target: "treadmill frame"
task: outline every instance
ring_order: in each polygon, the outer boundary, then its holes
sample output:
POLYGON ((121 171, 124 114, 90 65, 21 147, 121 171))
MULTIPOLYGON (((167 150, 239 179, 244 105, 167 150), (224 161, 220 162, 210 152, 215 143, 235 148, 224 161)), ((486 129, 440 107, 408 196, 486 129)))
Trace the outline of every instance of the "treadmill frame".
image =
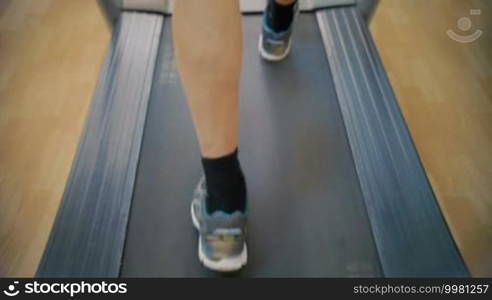
MULTIPOLYGON (((384 275, 391 277, 466 277, 469 273, 450 233, 430 185, 376 48, 360 10, 354 5, 316 10, 317 18, 336 89, 345 126, 384 275)), ((120 11, 113 5, 101 2, 110 22, 114 24, 113 37, 86 122, 85 127, 52 231, 37 272, 38 277, 119 277, 124 245, 148 102, 164 16, 155 13, 120 11)), ((110 2, 124 4, 124 0, 110 2)))

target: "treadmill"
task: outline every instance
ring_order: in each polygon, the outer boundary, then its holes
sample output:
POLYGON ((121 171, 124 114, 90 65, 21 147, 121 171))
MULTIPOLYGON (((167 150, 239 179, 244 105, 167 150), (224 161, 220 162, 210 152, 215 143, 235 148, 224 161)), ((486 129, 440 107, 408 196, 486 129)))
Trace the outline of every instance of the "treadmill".
POLYGON ((198 234, 191 224, 190 207, 193 191, 201 175, 200 154, 191 119, 175 64, 171 34, 172 3, 164 0, 132 1, 101 1, 100 3, 113 27, 112 38, 58 213, 37 272, 37 277, 214 277, 218 276, 259 277, 467 277, 469 273, 449 231, 426 175, 368 28, 367 22, 374 2, 369 0, 314 0, 301 2, 302 12, 297 21, 292 52, 283 62, 271 63, 261 60, 257 48, 264 0, 242 1, 244 46, 240 101, 240 159, 247 180, 249 213, 248 236, 249 262, 241 271, 224 275, 203 268, 197 257, 198 234))

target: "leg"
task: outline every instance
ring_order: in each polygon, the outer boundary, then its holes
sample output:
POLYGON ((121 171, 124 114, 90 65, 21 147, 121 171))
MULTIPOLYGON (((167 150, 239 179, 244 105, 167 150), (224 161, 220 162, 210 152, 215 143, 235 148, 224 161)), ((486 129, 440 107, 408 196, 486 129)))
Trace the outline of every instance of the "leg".
POLYGON ((173 37, 175 45, 177 64, 190 108, 200 146, 208 194, 206 207, 209 213, 219 210, 230 213, 236 210, 245 211, 246 191, 244 177, 237 158, 238 134, 238 111, 239 83, 242 58, 242 36, 239 1, 229 0, 181 0, 176 2, 173 20, 173 37))
POLYGON ((278 32, 284 31, 289 28, 293 18, 295 12, 294 11, 293 7, 298 0, 269 0, 267 9, 270 13, 271 18, 268 21, 270 27, 274 30, 278 32))
POLYGON ((276 3, 281 5, 286 6, 292 4, 298 0, 275 0, 276 3))
POLYGON ((232 271, 240 268, 247 262, 247 252, 245 240, 246 212, 246 188, 243 174, 240 167, 237 155, 238 137, 238 111, 239 81, 242 57, 242 37, 239 4, 237 0, 177 0, 173 18, 173 37, 175 45, 177 64, 199 141, 205 178, 197 187, 192 204, 192 215, 193 223, 199 231, 199 258, 207 268, 218 271, 232 271))
POLYGON ((177 0, 173 20, 173 37, 175 45, 177 63, 195 126, 201 150, 202 156, 206 158, 217 158, 231 153, 237 148, 238 140, 238 103, 239 79, 242 56, 242 36, 238 1, 230 0, 177 0))

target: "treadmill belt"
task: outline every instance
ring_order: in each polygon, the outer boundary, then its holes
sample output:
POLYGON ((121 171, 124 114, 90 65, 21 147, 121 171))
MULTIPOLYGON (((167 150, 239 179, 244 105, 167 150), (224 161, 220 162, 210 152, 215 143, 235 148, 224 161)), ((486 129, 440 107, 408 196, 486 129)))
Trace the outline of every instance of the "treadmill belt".
MULTIPOLYGON (((256 48, 261 21, 259 16, 243 16, 244 51, 241 92, 240 131, 240 158, 247 180, 249 203, 248 265, 240 271, 230 275, 245 277, 323 277, 382 276, 378 258, 335 91, 316 19, 313 14, 303 14, 299 17, 291 56, 281 63, 269 63, 262 61, 256 48)), ((135 187, 121 273, 122 277, 207 277, 220 275, 204 268, 198 260, 197 249, 198 235, 191 223, 190 207, 193 191, 202 173, 199 150, 191 118, 175 66, 172 44, 170 19, 166 18, 163 30, 160 50, 152 89, 135 187)))

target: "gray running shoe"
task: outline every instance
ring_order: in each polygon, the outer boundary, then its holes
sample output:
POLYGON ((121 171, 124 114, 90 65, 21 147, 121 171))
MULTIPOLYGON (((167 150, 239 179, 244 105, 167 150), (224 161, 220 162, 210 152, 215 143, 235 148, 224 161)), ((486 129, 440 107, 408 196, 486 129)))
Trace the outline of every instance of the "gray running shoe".
POLYGON ((299 13, 299 2, 298 0, 294 7, 295 11, 293 20, 291 24, 287 30, 280 32, 276 32, 268 27, 267 23, 268 5, 266 10, 264 13, 262 21, 262 32, 259 39, 259 52, 262 58, 268 61, 278 61, 282 60, 289 54, 292 44, 292 34, 295 22, 299 13))
POLYGON ((205 205, 205 200, 207 196, 207 192, 204 177, 202 177, 195 191, 193 200, 191 206, 191 213, 193 224, 199 232, 199 246, 198 253, 200 261, 208 268, 215 271, 224 272, 230 272, 238 270, 247 263, 246 228, 247 218, 245 214, 239 211, 229 214, 223 212, 217 211, 210 215, 206 212, 205 205))

